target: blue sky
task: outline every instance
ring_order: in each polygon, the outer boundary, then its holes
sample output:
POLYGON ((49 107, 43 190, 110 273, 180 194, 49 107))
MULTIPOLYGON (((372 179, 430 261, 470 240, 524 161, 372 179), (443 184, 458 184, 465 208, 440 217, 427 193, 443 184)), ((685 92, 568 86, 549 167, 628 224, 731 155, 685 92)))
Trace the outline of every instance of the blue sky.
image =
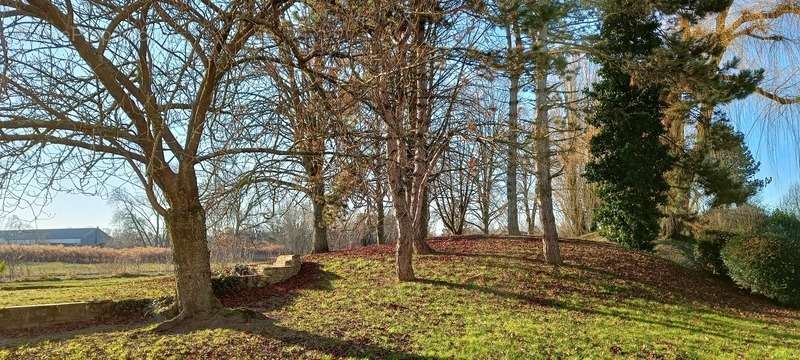
POLYGON ((105 200, 99 197, 76 194, 62 193, 54 194, 54 200, 43 209, 42 213, 37 216, 35 212, 39 209, 20 210, 13 213, 23 220, 27 221, 34 220, 30 225, 35 228, 90 227, 110 228, 114 208, 105 200))
POLYGON ((800 112, 795 111, 771 112, 765 108, 756 94, 751 97, 728 107, 728 113, 737 129, 744 133, 748 146, 756 159, 761 162, 759 177, 772 179, 771 183, 762 191, 758 198, 763 205, 773 207, 778 205, 782 196, 786 193, 793 184, 800 183, 800 112))

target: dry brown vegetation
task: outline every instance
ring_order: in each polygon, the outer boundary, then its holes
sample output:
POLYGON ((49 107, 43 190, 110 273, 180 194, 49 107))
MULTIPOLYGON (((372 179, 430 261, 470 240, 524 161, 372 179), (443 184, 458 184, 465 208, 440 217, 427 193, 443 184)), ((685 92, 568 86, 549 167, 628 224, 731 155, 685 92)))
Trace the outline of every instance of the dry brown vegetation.
POLYGON ((21 263, 27 263, 56 262, 82 264, 117 263, 125 262, 132 263, 168 263, 172 261, 171 251, 169 248, 143 247, 119 249, 96 247, 74 247, 55 245, 0 245, 0 259, 10 264, 21 263))
MULTIPOLYGON (((172 263, 172 252, 170 248, 154 247, 114 248, 92 247, 75 247, 56 245, 12 245, 0 245, 0 260, 11 265, 21 263, 43 263, 52 262, 76 264, 132 263, 172 263)), ((285 248, 280 245, 268 243, 262 244, 237 244, 225 243, 218 246, 212 246, 212 258, 218 262, 225 262, 269 258, 285 252, 285 248)))

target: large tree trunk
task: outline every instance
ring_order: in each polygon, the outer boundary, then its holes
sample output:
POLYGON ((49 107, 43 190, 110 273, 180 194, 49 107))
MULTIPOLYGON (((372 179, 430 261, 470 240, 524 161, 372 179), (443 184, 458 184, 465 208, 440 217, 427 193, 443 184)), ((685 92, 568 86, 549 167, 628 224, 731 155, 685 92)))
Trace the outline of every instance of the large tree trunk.
POLYGON ((188 194, 181 194, 172 199, 166 220, 172 245, 173 260, 176 267, 176 273, 177 303, 179 311, 178 319, 199 318, 208 317, 221 309, 222 305, 214 295, 211 285, 210 254, 207 246, 205 212, 198 197, 191 196, 192 190, 188 194))
MULTIPOLYGON (((321 155, 307 155, 303 157, 303 164, 306 173, 308 186, 311 192, 310 196, 312 203, 314 230, 312 249, 312 253, 324 253, 329 251, 327 235, 327 225, 324 212, 326 205, 325 194, 324 157, 321 155)), ((324 146, 320 137, 311 141, 309 147, 320 152, 324 150, 324 146)))
MULTIPOLYGON (((536 110, 537 114, 535 128, 535 147, 537 182, 536 190, 539 201, 539 209, 543 230, 543 249, 545 261, 549 264, 557 265, 561 263, 561 259, 552 198, 551 160, 549 134, 549 109, 547 81, 547 74, 548 64, 545 56, 539 56, 535 72, 536 100, 536 110)), ((543 45, 547 43, 547 28, 545 23, 540 29, 537 41, 539 49, 547 50, 543 45)))
POLYGON ((412 261, 414 239, 417 235, 411 212, 412 205, 410 201, 408 184, 405 180, 407 159, 406 148, 404 144, 405 139, 399 136, 390 128, 389 133, 390 137, 387 143, 387 176, 395 214, 398 238, 396 244, 396 271, 399 281, 411 281, 415 280, 412 261))
POLYGON ((399 281, 415 281, 415 276, 412 263, 413 249, 413 238, 417 235, 410 217, 403 211, 396 211, 397 221, 397 226, 398 238, 396 244, 396 270, 399 281))
POLYGON ((325 204, 323 199, 324 195, 324 188, 322 191, 316 190, 312 203, 313 211, 314 233, 312 253, 322 253, 329 252, 329 249, 327 235, 327 224, 324 217, 325 204))
POLYGON ((506 185, 507 207, 507 227, 509 235, 520 235, 518 219, 517 183, 518 153, 518 98, 520 77, 520 73, 518 64, 521 47, 519 30, 510 23, 506 30, 507 48, 508 56, 510 64, 509 74, 510 78, 509 99, 509 121, 507 165, 506 185), (516 44, 512 46, 512 30, 516 36, 516 44))

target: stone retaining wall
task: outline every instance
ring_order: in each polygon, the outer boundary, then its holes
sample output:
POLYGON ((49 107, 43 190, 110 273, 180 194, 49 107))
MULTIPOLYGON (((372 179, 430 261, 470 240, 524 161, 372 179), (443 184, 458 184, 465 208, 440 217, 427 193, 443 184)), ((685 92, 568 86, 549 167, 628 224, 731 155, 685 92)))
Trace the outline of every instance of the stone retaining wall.
MULTIPOLYGON (((153 299, 132 299, 116 301, 111 300, 22 306, 0 308, 0 330, 34 328, 74 323, 99 322, 123 318, 142 318, 147 316, 153 304, 153 299)), ((217 283, 224 282, 235 285, 235 290, 268 286, 288 279, 300 272, 301 260, 297 255, 280 255, 274 264, 256 266, 257 274, 244 276, 230 276, 223 278, 216 278, 212 281, 217 283)), ((234 289, 224 287, 227 292, 234 289)))
POLYGON ((114 301, 109 300, 103 301, 82 302, 23 306, 0 308, 0 329, 20 329, 65 324, 104 321, 125 318, 143 318, 147 308, 152 304, 152 299, 130 299, 132 300, 114 301))

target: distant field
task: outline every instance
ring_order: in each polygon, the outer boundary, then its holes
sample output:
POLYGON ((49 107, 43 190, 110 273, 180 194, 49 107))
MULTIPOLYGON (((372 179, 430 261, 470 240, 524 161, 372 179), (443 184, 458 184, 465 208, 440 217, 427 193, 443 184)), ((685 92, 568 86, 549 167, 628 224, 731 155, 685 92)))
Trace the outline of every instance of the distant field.
POLYGON ((174 268, 172 264, 168 263, 115 263, 81 264, 58 262, 46 262, 42 263, 26 263, 16 264, 8 268, 4 274, 0 275, 0 281, 30 280, 34 280, 46 278, 66 278, 89 277, 107 276, 123 274, 154 274, 171 273, 174 268))
POLYGON ((0 307, 96 300, 147 298, 151 298, 174 294, 174 288, 172 276, 140 276, 138 277, 125 277, 61 280, 28 281, 0 283, 0 307))
MULTIPOLYGON (((171 274, 174 270, 170 248, 156 247, 114 248, 80 246, 36 245, 22 245, 0 244, 0 260, 6 264, 6 269, 0 276, 0 283, 11 281, 44 280, 55 278, 64 279, 101 277, 106 277, 124 274, 171 274)), ((247 249, 237 248, 211 248, 212 266, 214 270, 231 266, 238 263, 273 261, 276 256, 288 252, 284 247, 270 243, 261 243, 247 249)))

